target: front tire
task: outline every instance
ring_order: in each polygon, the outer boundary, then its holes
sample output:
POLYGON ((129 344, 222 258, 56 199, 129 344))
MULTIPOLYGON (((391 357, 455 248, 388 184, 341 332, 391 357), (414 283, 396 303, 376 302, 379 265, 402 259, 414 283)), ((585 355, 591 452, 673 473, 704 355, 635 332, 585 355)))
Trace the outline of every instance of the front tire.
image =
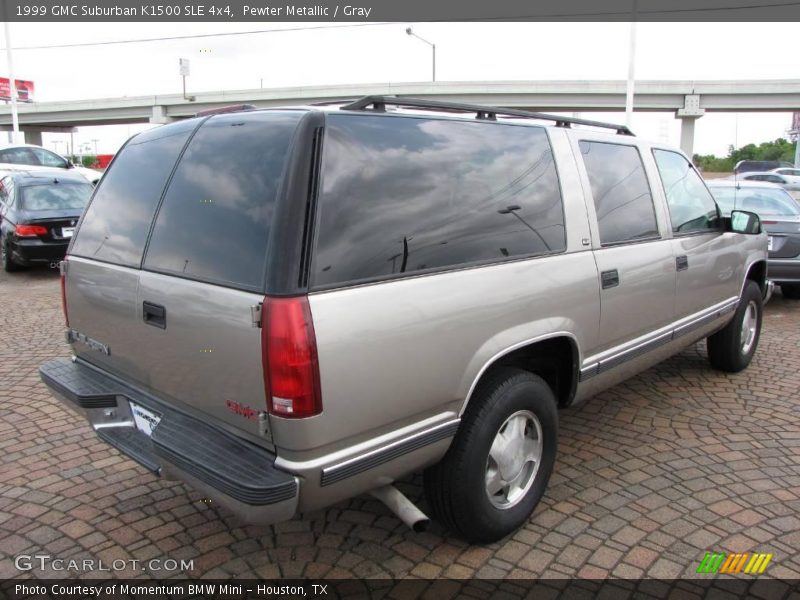
POLYGON ((707 347, 709 360, 713 369, 734 373, 742 371, 750 364, 758 345, 763 317, 763 296, 760 288, 754 281, 747 281, 741 298, 733 319, 724 328, 707 339, 707 347))
POLYGON ((426 497, 436 518, 469 542, 488 543, 496 541, 511 533, 525 523, 542 497, 554 465, 557 448, 558 415, 556 398, 547 383, 540 377, 519 369, 503 368, 496 371, 481 383, 470 401, 455 439, 441 463, 426 470, 424 477, 426 497))
POLYGON ((796 300, 800 299, 800 284, 782 284, 781 287, 781 291, 784 298, 789 299, 796 300))

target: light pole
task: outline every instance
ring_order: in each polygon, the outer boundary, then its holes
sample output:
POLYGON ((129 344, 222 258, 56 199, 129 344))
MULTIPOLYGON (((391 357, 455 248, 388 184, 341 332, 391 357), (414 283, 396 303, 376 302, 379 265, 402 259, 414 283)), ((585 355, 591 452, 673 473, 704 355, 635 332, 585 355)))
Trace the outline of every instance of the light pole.
POLYGON ((92 139, 92 141, 94 144, 94 151, 95 157, 97 154, 97 142, 100 140, 96 139, 92 139))
POLYGON ((422 41, 430 46, 432 50, 432 81, 436 82, 436 45, 429 41, 414 33, 413 29, 409 26, 406 30, 407 35, 414 37, 422 41))
MULTIPOLYGON (((7 62, 9 71, 10 92, 10 96, 12 119, 12 129, 11 140, 14 144, 19 142, 19 125, 17 105, 17 94, 16 83, 13 65, 13 60, 12 45, 10 35, 10 27, 7 19, 4 25, 4 30, 6 45, 7 62)), ((5 3, 3 11, 5 14, 5 3)))

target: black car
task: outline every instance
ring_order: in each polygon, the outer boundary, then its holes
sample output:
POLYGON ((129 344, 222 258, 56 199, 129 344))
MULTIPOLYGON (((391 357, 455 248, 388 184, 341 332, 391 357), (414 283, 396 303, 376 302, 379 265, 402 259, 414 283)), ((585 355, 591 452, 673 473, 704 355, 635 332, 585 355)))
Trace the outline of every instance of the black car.
POLYGON ((39 264, 52 264, 63 259, 76 225, 94 189, 82 176, 58 171, 11 172, 0 179, 0 252, 4 269, 10 272, 24 266, 39 264))
POLYGON ((792 299, 800 299, 800 206, 789 193, 777 185, 769 182, 755 181, 711 180, 707 184, 724 216, 729 216, 732 210, 743 210, 753 212, 759 215, 762 225, 768 236, 768 278, 780 287, 784 297, 792 299))

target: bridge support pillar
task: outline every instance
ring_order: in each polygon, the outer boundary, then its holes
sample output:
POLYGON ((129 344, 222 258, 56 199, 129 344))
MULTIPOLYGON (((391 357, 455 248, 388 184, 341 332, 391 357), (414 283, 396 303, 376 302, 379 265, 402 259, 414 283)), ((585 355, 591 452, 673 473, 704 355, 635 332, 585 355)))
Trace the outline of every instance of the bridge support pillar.
POLYGON ((695 94, 691 94, 684 97, 684 107, 677 110, 675 117, 681 119, 681 126, 680 149, 691 159, 693 155, 693 149, 695 126, 696 120, 704 115, 706 109, 700 108, 700 96, 695 94))
POLYGON ((30 144, 41 146, 43 145, 42 138, 42 130, 29 130, 22 127, 21 131, 24 135, 25 139, 25 143, 30 144))
POLYGON ((149 120, 150 123, 155 124, 167 124, 173 122, 175 119, 167 115, 165 107, 160 105, 154 105, 152 108, 152 114, 149 120))

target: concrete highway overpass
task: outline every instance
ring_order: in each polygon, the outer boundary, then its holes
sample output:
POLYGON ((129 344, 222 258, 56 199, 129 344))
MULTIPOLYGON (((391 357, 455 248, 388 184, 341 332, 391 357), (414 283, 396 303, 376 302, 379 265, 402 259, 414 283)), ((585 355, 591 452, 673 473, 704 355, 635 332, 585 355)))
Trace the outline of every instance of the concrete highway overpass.
MULTIPOLYGON (((374 94, 394 95, 555 112, 625 111, 626 81, 545 81, 386 83, 240 90, 195 93, 188 100, 180 94, 158 95, 25 104, 18 105, 20 126, 30 143, 41 143, 41 131, 69 131, 81 126, 151 122, 160 124, 192 116, 198 111, 246 102, 261 107, 293 105, 353 98, 374 94)), ((695 121, 707 111, 763 112, 772 111, 791 112, 800 110, 800 79, 787 80, 713 81, 636 81, 634 111, 672 112, 682 121, 681 146, 688 154, 692 153, 695 121)), ((11 123, 10 106, 0 106, 0 128, 7 130, 11 123)))

